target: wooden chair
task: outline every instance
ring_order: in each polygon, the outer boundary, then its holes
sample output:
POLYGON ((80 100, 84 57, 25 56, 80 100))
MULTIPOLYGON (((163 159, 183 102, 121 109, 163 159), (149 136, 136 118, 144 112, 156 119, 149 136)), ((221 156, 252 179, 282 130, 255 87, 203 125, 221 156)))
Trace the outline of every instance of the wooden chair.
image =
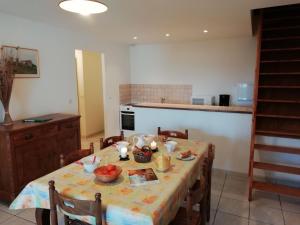
POLYGON ((207 217, 207 211, 206 207, 207 207, 206 201, 207 197, 207 190, 208 182, 207 178, 208 174, 208 159, 205 159, 203 163, 202 172, 201 178, 199 182, 195 183, 192 188, 189 188, 188 191, 186 199, 186 208, 182 207, 180 207, 177 213, 175 219, 168 225, 205 225, 207 220, 206 215, 207 217), (198 207, 197 211, 192 207, 198 207))
MULTIPOLYGON (((213 163, 215 156, 215 145, 211 144, 209 144, 208 154, 206 159, 207 161, 207 186, 206 191, 207 189, 206 201, 206 205, 207 205, 206 209, 206 214, 207 222, 209 222, 210 218, 211 199, 211 187, 212 173, 212 169, 213 163)), ((200 184, 200 180, 197 180, 194 185, 199 186, 200 184)))
POLYGON ((114 144, 119 141, 123 141, 124 139, 124 133, 125 132, 121 131, 120 136, 112 136, 105 139, 101 138, 100 139, 100 150, 110 146, 114 144))
POLYGON ((90 155, 94 153, 94 144, 92 143, 90 143, 90 148, 88 149, 84 149, 73 152, 67 155, 60 154, 60 166, 61 168, 70 164, 81 159, 90 155))
MULTIPOLYGON (((95 194, 95 201, 82 200, 78 200, 67 197, 60 194, 55 190, 55 182, 50 180, 49 185, 50 210, 50 219, 52 225, 58 225, 57 212, 57 206, 65 213, 80 216, 91 216, 96 218, 96 225, 102 225, 102 217, 101 196, 100 192, 95 194)), ((64 215, 65 225, 88 225, 87 223, 76 220, 72 220, 65 214, 64 215)))
POLYGON ((158 127, 158 135, 164 135, 168 137, 171 137, 183 139, 188 139, 188 131, 189 130, 185 129, 185 133, 177 131, 167 130, 162 131, 160 127, 158 127))
POLYGON ((209 222, 210 218, 211 199, 211 194, 212 172, 213 163, 215 156, 215 145, 211 144, 209 145, 208 158, 208 185, 207 192, 208 190, 207 199, 207 222, 209 222))

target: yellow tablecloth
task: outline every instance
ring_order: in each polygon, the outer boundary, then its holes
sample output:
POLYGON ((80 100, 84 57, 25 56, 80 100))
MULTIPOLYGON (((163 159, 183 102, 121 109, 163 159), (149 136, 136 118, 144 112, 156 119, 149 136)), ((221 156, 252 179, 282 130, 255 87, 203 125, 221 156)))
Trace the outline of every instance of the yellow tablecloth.
MULTIPOLYGON (((11 209, 36 208, 44 208, 49 209, 48 182, 54 179, 56 188, 61 194, 78 199, 93 200, 95 193, 100 192, 102 196, 102 202, 104 210, 104 216, 107 224, 112 225, 167 225, 174 217, 187 192, 188 187, 196 180, 200 172, 201 158, 208 149, 208 144, 201 142, 189 140, 175 139, 178 143, 176 150, 171 157, 172 169, 165 173, 156 172, 153 160, 149 163, 141 164, 134 161, 134 156, 130 153, 130 161, 119 161, 119 155, 114 145, 94 154, 109 162, 122 167, 123 171, 120 177, 116 182, 109 184, 104 184, 95 182, 95 175, 84 172, 82 165, 74 163, 29 183, 23 190, 10 206, 11 209), (127 173, 128 169, 141 169, 144 168, 153 168, 159 180, 159 184, 151 184, 143 186, 133 187, 130 184, 127 173), (175 158, 179 152, 189 150, 197 154, 196 160, 188 161, 182 161, 175 158)), ((94 218, 88 217, 83 217, 80 219, 89 223, 94 224, 94 218)), ((159 150, 164 153, 166 150, 163 144, 159 144, 159 150)), ((153 155, 153 158, 160 154, 159 152, 153 155)))

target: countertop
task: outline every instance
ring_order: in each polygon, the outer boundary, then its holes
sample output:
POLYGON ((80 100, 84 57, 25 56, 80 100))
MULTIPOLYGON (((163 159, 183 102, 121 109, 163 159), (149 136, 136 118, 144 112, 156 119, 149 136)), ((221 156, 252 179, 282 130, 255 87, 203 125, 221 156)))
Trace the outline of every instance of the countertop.
POLYGON ((131 105, 135 107, 151 108, 168 109, 187 110, 205 111, 216 112, 238 113, 252 114, 252 107, 246 106, 223 106, 205 105, 181 104, 161 103, 135 103, 131 105))

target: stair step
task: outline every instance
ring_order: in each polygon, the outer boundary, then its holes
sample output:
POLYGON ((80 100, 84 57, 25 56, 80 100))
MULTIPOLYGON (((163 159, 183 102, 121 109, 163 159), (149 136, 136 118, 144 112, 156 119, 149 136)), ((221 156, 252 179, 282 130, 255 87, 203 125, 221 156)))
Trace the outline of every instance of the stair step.
POLYGON ((284 16, 286 17, 272 18, 268 18, 264 20, 264 22, 279 21, 285 20, 296 19, 300 19, 300 16, 284 16))
POLYGON ((258 135, 267 136, 283 137, 292 138, 298 138, 296 139, 300 138, 300 132, 291 131, 287 131, 271 130, 263 130, 257 129, 255 133, 258 135))
POLYGON ((260 75, 296 75, 294 76, 300 75, 300 72, 261 72, 260 75))
POLYGON ((300 148, 296 148, 280 146, 269 145, 261 144, 255 144, 254 147, 255 150, 267 151, 272 152, 276 152, 292 154, 299 154, 300 156, 300 148))
POLYGON ((300 85, 259 85, 259 88, 268 89, 300 89, 300 85))
POLYGON ((266 52, 281 51, 299 51, 300 49, 300 47, 293 47, 295 48, 289 47, 291 48, 269 48, 261 49, 261 52, 266 52))
POLYGON ((259 102, 263 102, 276 103, 283 103, 296 104, 300 104, 300 100, 293 100, 277 99, 260 99, 256 100, 259 102))
POLYGON ((262 39, 263 43, 265 41, 275 41, 290 40, 296 40, 300 39, 300 36, 289 36, 285 37, 280 37, 268 38, 264 38, 262 39))
POLYGON ((288 166, 281 165, 269 163, 259 162, 254 162, 253 166, 254 168, 259 169, 278 172, 284 173, 288 173, 291 174, 300 175, 300 168, 288 166))
MULTIPOLYGON (((300 62, 300 59, 288 59, 286 60, 262 60, 261 63, 283 63, 296 62, 300 62)), ((300 48, 299 49, 300 51, 300 48)))
POLYGON ((263 29, 263 31, 273 31, 284 30, 299 29, 300 29, 300 26, 287 26, 283 27, 279 27, 267 28, 263 29))
POLYGON ((273 184, 264 182, 253 181, 252 183, 252 187, 255 189, 265 191, 279 193, 277 194, 289 195, 297 197, 300 197, 300 188, 295 188, 284 185, 273 184))

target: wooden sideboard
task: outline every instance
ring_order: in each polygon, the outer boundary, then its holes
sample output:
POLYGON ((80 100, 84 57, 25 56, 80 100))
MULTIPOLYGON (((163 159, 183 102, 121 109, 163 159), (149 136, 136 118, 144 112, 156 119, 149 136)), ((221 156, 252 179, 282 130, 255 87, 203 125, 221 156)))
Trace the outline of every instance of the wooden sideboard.
POLYGON ((59 155, 68 153, 80 149, 81 145, 80 138, 80 116, 61 114, 50 114, 38 118, 48 118, 52 120, 40 123, 24 123, 22 120, 14 122, 13 127, 7 128, 0 126, 0 201, 11 202, 18 194, 26 184, 33 180, 51 172, 59 168, 59 155))

